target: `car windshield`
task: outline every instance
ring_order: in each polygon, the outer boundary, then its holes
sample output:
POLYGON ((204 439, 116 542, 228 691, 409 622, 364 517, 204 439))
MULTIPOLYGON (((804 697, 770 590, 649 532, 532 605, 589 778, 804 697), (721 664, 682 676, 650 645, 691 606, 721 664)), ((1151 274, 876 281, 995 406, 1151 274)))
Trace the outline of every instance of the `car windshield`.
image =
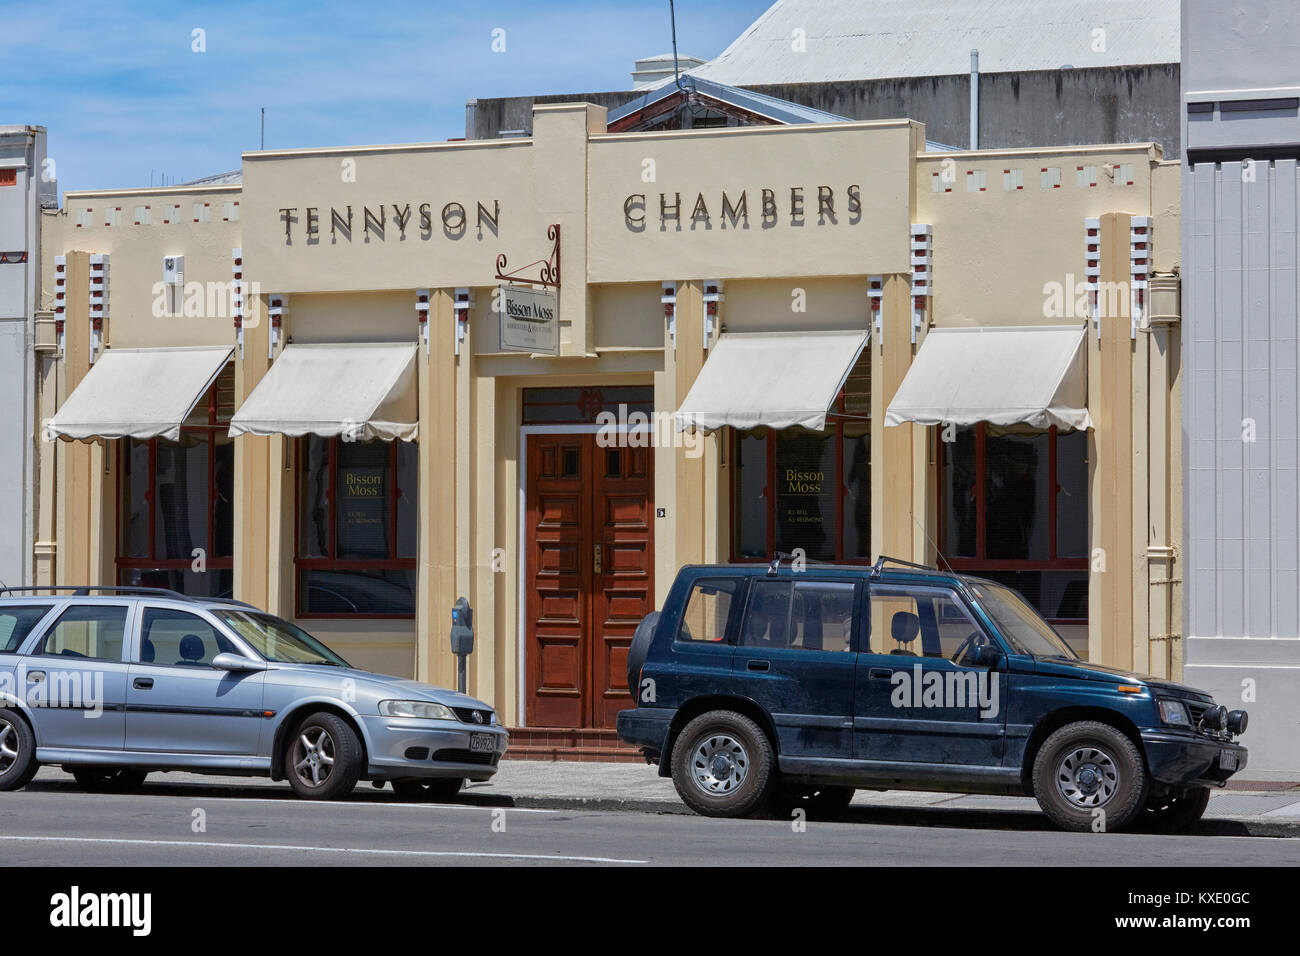
POLYGON ((223 609, 214 611, 215 616, 232 629, 268 661, 281 663, 316 664, 349 667, 347 662, 303 630, 273 615, 256 612, 223 609))
POLYGON ((1016 592, 1004 586, 983 582, 968 581, 967 585, 983 609, 993 620, 999 631, 1018 653, 1041 657, 1063 657, 1078 659, 1075 653, 1049 623, 1016 592))

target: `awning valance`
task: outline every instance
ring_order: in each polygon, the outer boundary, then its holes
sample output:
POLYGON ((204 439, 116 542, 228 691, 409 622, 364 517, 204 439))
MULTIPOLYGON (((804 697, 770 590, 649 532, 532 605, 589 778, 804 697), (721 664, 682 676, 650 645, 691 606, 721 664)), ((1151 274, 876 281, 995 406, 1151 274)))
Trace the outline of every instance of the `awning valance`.
POLYGON ((930 329, 886 412, 885 426, 914 422, 926 425, 988 423, 1003 426, 1019 424, 1045 429, 1051 426, 1081 429, 1093 427, 1086 404, 1085 330, 1078 326, 1029 326, 930 329))
POLYGON ((288 344, 233 417, 229 434, 344 437, 350 440, 389 439, 415 440, 417 433, 416 345, 412 344, 364 343, 356 344, 288 344))
POLYGON ((218 376, 233 352, 231 346, 183 348, 106 349, 45 427, 45 439, 87 440, 128 438, 147 439, 159 437, 178 441, 182 424, 218 376))
POLYGON ((868 340, 866 331, 811 331, 803 332, 731 333, 721 335, 676 414, 678 428, 713 430, 726 425, 742 429, 763 426, 780 429, 795 426, 822 431, 828 412, 868 340))

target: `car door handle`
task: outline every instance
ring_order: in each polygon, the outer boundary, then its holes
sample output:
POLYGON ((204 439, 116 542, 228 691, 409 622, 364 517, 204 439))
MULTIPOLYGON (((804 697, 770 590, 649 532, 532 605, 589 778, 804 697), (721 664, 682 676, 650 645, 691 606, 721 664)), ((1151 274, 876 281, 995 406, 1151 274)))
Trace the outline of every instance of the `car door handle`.
POLYGON ((29 671, 27 675, 28 680, 35 683, 38 683, 45 680, 47 674, 43 671, 38 670, 36 671, 29 671))
POLYGON ((766 660, 760 660, 752 659, 747 662, 747 669, 754 671, 766 671, 770 670, 770 662, 766 660))
POLYGON ((894 673, 891 668, 875 667, 869 668, 869 678, 874 679, 890 679, 894 673))
POLYGON ((153 678, 145 677, 138 677, 133 680, 133 687, 137 689, 145 690, 153 688, 154 683, 153 678))

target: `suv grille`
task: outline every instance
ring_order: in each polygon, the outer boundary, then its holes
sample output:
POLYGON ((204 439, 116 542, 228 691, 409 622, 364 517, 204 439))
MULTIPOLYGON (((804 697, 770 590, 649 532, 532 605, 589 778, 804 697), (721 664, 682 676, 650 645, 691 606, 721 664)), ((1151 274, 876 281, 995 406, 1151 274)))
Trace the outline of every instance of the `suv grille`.
POLYGON ((460 721, 464 722, 487 726, 491 725, 492 714, 492 710, 473 708, 459 708, 452 708, 460 721), (479 720, 475 719, 475 714, 479 715, 479 720))
POLYGON ((435 762, 447 762, 495 766, 499 757, 496 753, 472 752, 466 749, 447 748, 436 751, 431 758, 435 762))

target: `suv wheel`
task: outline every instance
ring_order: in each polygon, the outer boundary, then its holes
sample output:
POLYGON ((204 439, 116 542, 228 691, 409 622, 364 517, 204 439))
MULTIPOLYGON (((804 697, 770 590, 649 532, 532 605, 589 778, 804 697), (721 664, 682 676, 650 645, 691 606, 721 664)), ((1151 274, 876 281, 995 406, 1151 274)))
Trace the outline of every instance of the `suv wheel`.
POLYGON ((76 767, 68 768, 79 786, 85 791, 93 793, 123 793, 138 789, 144 782, 147 777, 147 771, 130 768, 100 767, 76 767))
POLYGON ((1184 832, 1200 820, 1208 806, 1210 795, 1209 788, 1200 787, 1192 789, 1181 795, 1168 795, 1150 800, 1147 804, 1140 822, 1145 827, 1159 832, 1172 833, 1184 832))
POLYGON ((1033 767, 1033 790, 1042 810, 1055 823, 1064 829, 1080 832, 1092 831, 1101 810, 1102 830, 1113 831, 1123 829, 1141 813, 1145 803, 1147 780, 1141 753, 1129 738, 1111 725, 1095 721, 1081 721, 1063 726, 1049 736, 1037 753, 1033 767))
POLYGON ((317 712, 302 720, 288 742, 285 765, 290 784, 299 798, 327 800, 342 799, 352 791, 360 777, 363 767, 362 748, 356 734, 348 723, 336 715, 328 712, 317 712))
POLYGON ((761 728, 750 718, 732 711, 713 711, 694 718, 678 735, 672 754, 672 779, 681 798, 694 812, 713 817, 738 817, 747 815, 758 809, 767 797, 773 778, 774 757, 770 741, 761 728))
POLYGON ((35 758, 35 738, 25 719, 13 710, 0 709, 0 791, 11 791, 21 789, 28 784, 39 768, 35 758))
POLYGON ((393 780, 393 788, 399 798, 404 800, 421 801, 427 800, 436 801, 452 800, 460 791, 464 782, 462 778, 436 779, 422 779, 416 778, 393 780))

